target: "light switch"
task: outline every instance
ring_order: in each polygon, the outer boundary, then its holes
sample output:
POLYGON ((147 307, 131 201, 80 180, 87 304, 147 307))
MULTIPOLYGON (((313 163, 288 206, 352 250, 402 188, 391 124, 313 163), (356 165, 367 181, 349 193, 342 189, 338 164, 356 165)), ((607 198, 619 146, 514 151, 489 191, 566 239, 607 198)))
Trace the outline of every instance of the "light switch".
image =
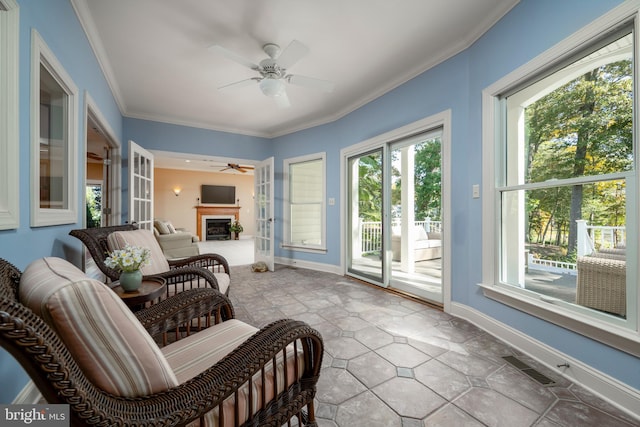
POLYGON ((328 201, 329 206, 334 206, 335 204, 335 198, 329 198, 328 201))
POLYGON ((472 187, 472 197, 475 198, 479 198, 480 196, 480 189, 478 184, 474 184, 472 187))

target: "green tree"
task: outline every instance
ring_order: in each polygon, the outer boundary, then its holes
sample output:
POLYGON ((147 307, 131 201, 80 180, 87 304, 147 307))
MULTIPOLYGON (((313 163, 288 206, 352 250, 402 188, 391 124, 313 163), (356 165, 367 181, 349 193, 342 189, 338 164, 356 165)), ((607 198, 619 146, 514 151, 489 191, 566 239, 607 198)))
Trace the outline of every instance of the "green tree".
MULTIPOLYGON (((529 106, 525 111, 527 138, 527 181, 534 182, 617 172, 630 169, 632 165, 632 108, 633 104, 632 65, 630 59, 600 66, 565 84, 529 106)), ((549 190, 532 190, 527 206, 546 211, 550 220, 568 227, 568 252, 574 251, 576 243, 576 220, 584 217, 583 207, 588 206, 591 214, 607 211, 615 207, 614 201, 605 197, 604 189, 596 186, 586 194, 582 185, 573 185, 557 193, 555 201, 549 190)), ((618 196, 616 211, 619 217, 624 217, 624 205, 618 196)), ((606 218, 590 218, 594 220, 602 220, 606 218)))
POLYGON ((441 141, 440 137, 436 137, 415 146, 415 153, 414 164, 415 170, 414 174, 415 184, 415 212, 416 218, 430 217, 433 219, 440 219, 441 213, 441 141))
POLYGON ((358 169, 359 178, 358 189, 359 216, 365 221, 381 221, 382 217, 382 155, 375 153, 359 158, 358 169))

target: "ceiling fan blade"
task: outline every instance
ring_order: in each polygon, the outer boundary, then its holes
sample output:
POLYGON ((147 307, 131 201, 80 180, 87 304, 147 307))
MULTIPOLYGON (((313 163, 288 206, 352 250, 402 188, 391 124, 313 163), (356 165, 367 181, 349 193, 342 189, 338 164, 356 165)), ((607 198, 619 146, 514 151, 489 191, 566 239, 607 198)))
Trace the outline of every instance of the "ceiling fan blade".
POLYGON ((335 86, 333 82, 328 81, 299 75, 287 75, 286 80, 291 84, 318 90, 329 93, 333 91, 335 86))
POLYGON ((289 108, 291 104, 285 91, 282 91, 278 96, 274 96, 273 98, 276 104, 279 108, 289 108))
POLYGON ((228 84, 217 88, 222 91, 232 89, 239 88, 247 86, 252 85, 261 80, 261 78, 251 78, 228 84))
POLYGON ((282 53, 278 56, 277 61, 278 65, 283 68, 288 69, 296 63, 309 52, 309 48, 303 44, 296 40, 293 40, 282 53))
POLYGON ((221 46, 217 45, 214 45, 209 48, 212 52, 216 52, 226 57, 231 60, 247 67, 254 70, 258 70, 258 65, 242 56, 221 46))

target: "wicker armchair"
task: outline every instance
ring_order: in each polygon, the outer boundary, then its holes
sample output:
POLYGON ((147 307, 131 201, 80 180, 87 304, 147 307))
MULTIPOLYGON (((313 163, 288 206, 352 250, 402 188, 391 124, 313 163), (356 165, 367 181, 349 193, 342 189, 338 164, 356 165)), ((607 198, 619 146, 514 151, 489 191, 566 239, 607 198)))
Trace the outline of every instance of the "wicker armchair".
POLYGON ((615 314, 622 316, 626 316, 626 261, 618 259, 619 255, 603 254, 603 256, 593 256, 579 257, 577 261, 577 277, 576 304, 615 314))
MULTIPOLYGON (((184 426, 281 426, 296 416, 299 425, 316 426, 313 403, 323 352, 322 339, 316 331, 302 322, 289 320, 277 321, 259 330, 234 319, 233 307, 227 297, 213 289, 191 289, 134 314, 107 287, 92 279, 75 280, 47 272, 47 268, 59 268, 63 260, 54 257, 35 261, 23 273, 5 260, 0 259, 0 345, 21 364, 48 403, 69 405, 72 426, 184 426), (157 387, 151 392, 141 391, 143 384, 121 393, 101 385, 105 381, 126 383, 120 369, 128 372, 145 380, 158 382, 159 375, 148 371, 155 362, 165 369, 164 376, 171 379, 174 375, 178 383, 157 387), (189 320, 206 316, 215 324, 160 349, 146 332, 159 335, 189 320), (75 304, 75 298, 84 296, 90 301, 100 301, 97 309, 84 309, 75 304), (108 364, 108 349, 132 346, 131 353, 113 352, 119 363, 108 364), (87 339, 86 329, 90 329, 97 314, 103 323, 95 323, 94 340, 87 339), (59 307, 69 308, 75 317, 63 319, 60 315, 59 307), (159 360, 140 360, 146 352, 153 354, 159 360), (117 325, 123 320, 129 321, 123 329, 117 325), (244 335, 239 340, 235 330, 244 335), (49 310, 40 316, 38 310, 49 310), (96 346, 104 340, 105 347, 96 346), (101 369, 103 378, 95 373, 101 369), (124 338, 126 346, 119 345, 124 338)), ((63 265, 64 272, 77 279, 82 272, 63 265)))
POLYGON ((108 255, 113 249, 114 240, 121 243, 125 242, 137 246, 143 246, 149 248, 152 254, 152 264, 142 269, 143 274, 159 276, 166 280, 168 296, 187 289, 209 286, 220 291, 226 295, 229 295, 230 272, 227 260, 219 254, 203 254, 177 260, 167 260, 153 233, 145 230, 139 230, 133 223, 124 225, 72 230, 69 234, 81 240, 87 248, 99 269, 112 281, 118 280, 120 273, 104 264, 108 255))

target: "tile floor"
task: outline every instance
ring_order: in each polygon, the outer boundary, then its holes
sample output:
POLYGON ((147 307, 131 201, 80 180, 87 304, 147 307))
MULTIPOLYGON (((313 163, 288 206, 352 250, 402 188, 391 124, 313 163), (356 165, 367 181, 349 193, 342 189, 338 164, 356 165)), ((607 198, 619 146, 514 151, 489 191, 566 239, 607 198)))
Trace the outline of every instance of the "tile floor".
POLYGON ((305 321, 320 331, 324 338, 325 352, 316 398, 316 414, 319 427, 506 426, 510 427, 529 426, 549 427, 570 426, 626 427, 640 425, 640 420, 634 419, 581 387, 571 383, 469 323, 417 302, 338 275, 278 265, 275 272, 252 273, 249 266, 232 266, 232 287, 230 295, 236 309, 236 317, 259 327, 284 316, 305 321), (504 360, 503 356, 515 356, 554 381, 555 385, 544 387, 504 360))

